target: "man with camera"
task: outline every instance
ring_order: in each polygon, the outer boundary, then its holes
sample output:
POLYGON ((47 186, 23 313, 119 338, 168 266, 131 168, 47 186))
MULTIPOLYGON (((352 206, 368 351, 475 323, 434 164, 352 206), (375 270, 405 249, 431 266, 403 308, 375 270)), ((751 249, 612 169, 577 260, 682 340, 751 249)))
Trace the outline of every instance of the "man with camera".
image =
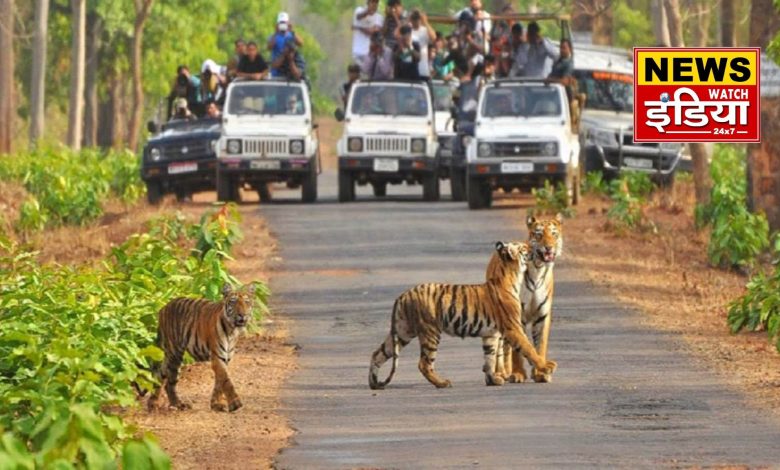
POLYGON ((362 73, 370 80, 385 80, 393 78, 394 72, 393 51, 384 44, 384 38, 382 32, 375 32, 371 38, 369 53, 360 65, 362 73))
POLYGON ((261 80, 265 78, 268 73, 268 65, 259 53, 257 45, 254 41, 247 44, 247 54, 240 59, 237 72, 237 77, 252 80, 261 80))
POLYGON ((272 77, 281 77, 286 75, 275 65, 283 55, 289 56, 292 50, 297 53, 297 48, 303 45, 302 39, 295 34, 288 12, 280 12, 277 17, 276 28, 275 33, 271 35, 268 41, 268 50, 271 51, 271 60, 272 64, 271 73, 272 77))
POLYGON ((293 41, 288 41, 282 52, 272 64, 272 73, 275 73, 274 77, 282 77, 291 80, 305 80, 305 62, 296 45, 293 41))
POLYGON ((168 105, 167 114, 170 118, 174 112, 173 104, 177 99, 182 98, 189 104, 184 106, 196 110, 201 103, 200 88, 201 83, 198 77, 192 75, 186 65, 180 65, 177 69, 177 76, 173 84, 172 89, 168 97, 168 105))
POLYGON ((400 41, 396 47, 394 54, 395 68, 395 78, 406 80, 420 80, 419 65, 421 58, 421 49, 419 44, 413 41, 411 26, 405 25, 400 28, 400 41))
POLYGON ((377 31, 381 31, 384 23, 384 17, 378 12, 379 0, 367 0, 366 5, 357 7, 354 13, 352 26, 353 34, 353 60, 357 63, 362 62, 369 52, 371 35, 377 31))

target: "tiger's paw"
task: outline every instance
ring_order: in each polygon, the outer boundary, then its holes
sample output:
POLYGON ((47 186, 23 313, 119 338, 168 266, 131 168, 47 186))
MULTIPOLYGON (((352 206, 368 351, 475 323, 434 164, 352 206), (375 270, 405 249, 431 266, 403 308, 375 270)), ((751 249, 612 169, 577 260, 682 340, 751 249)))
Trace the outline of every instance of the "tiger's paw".
POLYGON ((527 378, 525 374, 525 373, 516 372, 511 374, 507 377, 507 381, 511 383, 521 383, 525 382, 527 378))
POLYGON ((546 362, 545 367, 538 369, 534 368, 532 376, 534 381, 538 383, 548 383, 552 381, 552 375, 557 367, 557 363, 551 360, 546 362))
POLYGON ((505 379, 499 375, 494 375, 486 374, 485 377, 485 381, 487 386, 499 386, 504 385, 505 381, 505 379))
POLYGON ((228 410, 229 412, 233 412, 237 410, 243 406, 243 405, 240 399, 237 398, 232 401, 229 404, 228 410))
POLYGON ((443 380, 435 384, 436 388, 449 388, 453 385, 452 384, 450 380, 443 380))
POLYGON ((182 411, 192 409, 192 405, 187 402, 179 401, 177 402, 169 404, 171 408, 182 411))
POLYGON ((224 402, 216 401, 211 403, 211 410, 214 411, 219 412, 223 412, 227 411, 227 406, 224 402))

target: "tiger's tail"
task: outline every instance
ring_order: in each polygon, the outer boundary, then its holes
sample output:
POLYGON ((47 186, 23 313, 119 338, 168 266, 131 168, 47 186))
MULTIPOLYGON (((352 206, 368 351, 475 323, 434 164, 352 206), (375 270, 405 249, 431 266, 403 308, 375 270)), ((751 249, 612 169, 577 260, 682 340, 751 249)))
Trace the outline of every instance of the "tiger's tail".
MULTIPOLYGON (((400 350, 399 349, 399 340, 396 328, 396 318, 400 305, 400 299, 397 299, 393 307, 393 311, 391 319, 391 329, 390 334, 392 338, 393 349, 391 370, 386 380, 380 382, 377 375, 378 369, 374 364, 374 357, 376 353, 372 356, 372 361, 369 373, 369 387, 373 390, 382 389, 389 384, 393 377, 397 367, 400 350)), ((384 345, 384 341, 378 351, 383 351, 384 345)))

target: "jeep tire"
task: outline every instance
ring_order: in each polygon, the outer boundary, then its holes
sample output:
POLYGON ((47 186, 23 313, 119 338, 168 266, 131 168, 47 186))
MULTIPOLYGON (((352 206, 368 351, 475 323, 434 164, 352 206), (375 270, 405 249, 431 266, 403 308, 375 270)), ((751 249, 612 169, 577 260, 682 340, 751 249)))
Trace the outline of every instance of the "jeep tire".
POLYGON ((338 179, 338 198, 339 202, 350 202, 355 200, 355 183, 351 173, 344 170, 339 170, 338 179))
POLYGON ((492 202, 492 191, 489 185, 484 181, 478 178, 469 177, 467 181, 467 188, 466 188, 468 203, 470 209, 475 210, 489 208, 492 202))
POLYGON ((317 199, 317 186, 318 182, 317 177, 317 169, 316 160, 311 160, 309 171, 302 183, 301 189, 302 197, 302 202, 307 203, 314 203, 317 199))
POLYGON ((423 201, 438 201, 440 197, 440 181, 437 173, 435 171, 429 175, 425 175, 422 180, 423 186, 423 201))
POLYGON ((237 202, 239 198, 238 189, 233 178, 226 174, 218 172, 217 177, 217 198, 219 202, 237 202))
POLYGON ((262 182, 257 185, 257 190, 259 201, 262 203, 270 203, 272 200, 272 192, 269 183, 262 182))
POLYGON ((466 178, 465 171, 461 170, 457 170, 453 168, 451 171, 451 175, 450 180, 452 200, 455 201, 466 201, 466 178))
POLYGON ((147 200, 149 204, 153 205, 157 205, 161 200, 163 195, 161 186, 159 182, 154 181, 146 183, 147 195, 147 200))

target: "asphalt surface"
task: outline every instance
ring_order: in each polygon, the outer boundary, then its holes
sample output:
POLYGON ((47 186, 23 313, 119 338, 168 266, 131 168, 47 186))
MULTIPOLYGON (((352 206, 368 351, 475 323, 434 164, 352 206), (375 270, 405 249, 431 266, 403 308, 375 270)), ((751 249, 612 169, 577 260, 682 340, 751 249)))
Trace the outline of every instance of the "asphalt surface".
MULTIPOLYGON (((282 391, 282 409, 298 432, 292 445, 277 458, 277 468, 606 468, 658 468, 719 465, 739 465, 780 468, 780 422, 747 405, 742 397, 680 352, 675 338, 641 326, 638 316, 589 284, 566 260, 566 248, 556 267, 556 292, 549 356, 560 364, 551 384, 531 383, 486 387, 483 380, 481 342, 477 339, 443 338, 436 369, 453 381, 453 388, 437 390, 416 370, 419 348, 416 340, 402 351, 397 375, 385 391, 371 391, 366 384, 370 355, 388 333, 392 302, 403 290, 422 282, 480 283, 495 241, 524 238, 514 218, 524 217, 525 209, 517 207, 470 212, 462 202, 421 203, 421 187, 389 186, 386 200, 375 201, 366 187, 358 190, 358 203, 337 204, 334 172, 326 172, 320 178, 320 202, 314 205, 297 204, 299 192, 277 192, 274 196, 294 198, 296 202, 268 204, 261 208, 280 244, 282 261, 272 280, 273 308, 291 320, 292 341, 301 346, 299 368, 282 391)), ((389 363, 381 371, 380 378, 389 371, 389 363)))

